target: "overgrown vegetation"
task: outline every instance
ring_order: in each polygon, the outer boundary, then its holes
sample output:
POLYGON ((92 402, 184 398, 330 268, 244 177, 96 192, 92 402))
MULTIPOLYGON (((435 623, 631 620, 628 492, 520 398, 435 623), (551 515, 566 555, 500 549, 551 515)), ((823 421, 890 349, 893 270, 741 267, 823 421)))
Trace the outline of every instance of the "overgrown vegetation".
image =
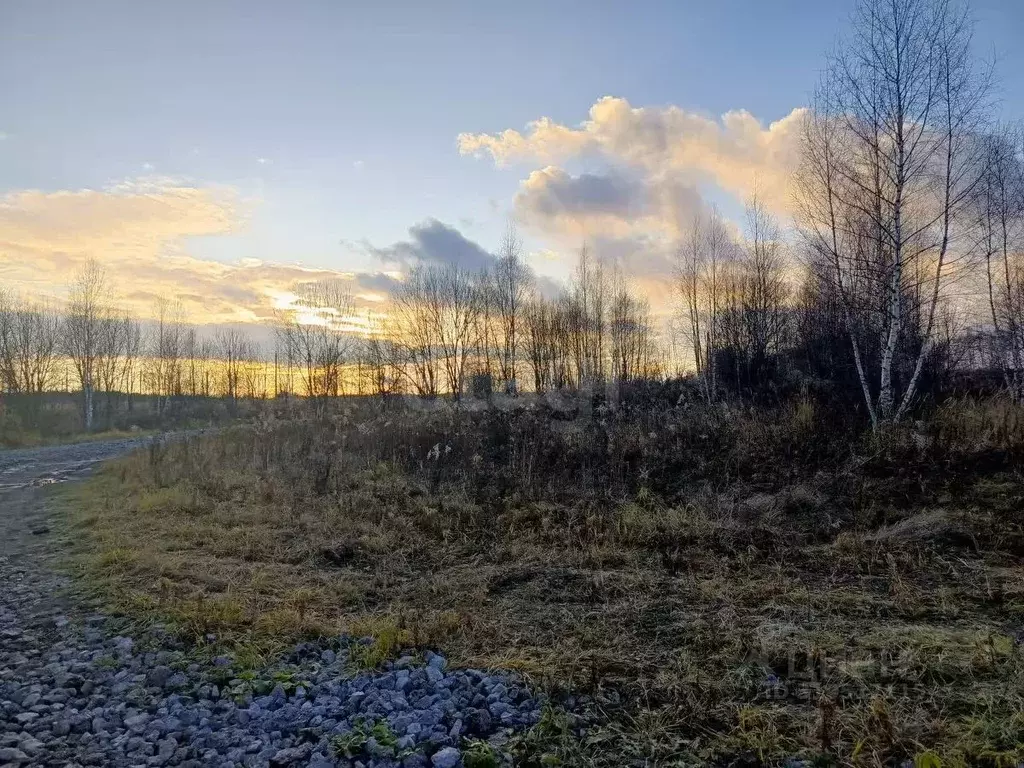
POLYGON ((1018 510, 1024 490, 1017 469, 1024 444, 1024 408, 1004 399, 946 401, 914 425, 865 433, 863 420, 808 399, 770 409, 705 404, 697 387, 684 382, 597 396, 519 397, 486 406, 357 403, 309 420, 264 417, 254 426, 153 448, 109 467, 72 494, 83 547, 79 563, 118 610, 136 617, 159 615, 186 633, 250 647, 342 632, 375 637, 361 664, 373 667, 408 646, 439 647, 456 663, 517 669, 550 692, 555 706, 541 725, 515 745, 522 764, 778 764, 795 755, 824 764, 1015 765, 1024 758, 1024 669, 1019 632, 1024 613, 1024 528, 1018 510))

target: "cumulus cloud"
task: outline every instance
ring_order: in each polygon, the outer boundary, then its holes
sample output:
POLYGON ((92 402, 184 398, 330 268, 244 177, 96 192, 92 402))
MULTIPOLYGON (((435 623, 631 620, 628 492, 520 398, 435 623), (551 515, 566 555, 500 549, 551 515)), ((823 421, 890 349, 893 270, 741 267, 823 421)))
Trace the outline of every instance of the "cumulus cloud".
POLYGON ((592 174, 586 173, 574 176, 555 166, 549 166, 532 172, 522 185, 522 199, 530 205, 528 209, 542 216, 570 215, 595 212, 625 216, 631 213, 637 197, 637 185, 623 176, 612 174, 592 174))
POLYGON ((249 259, 232 264, 200 258, 189 252, 189 237, 216 235, 228 236, 244 227, 248 211, 231 189, 191 186, 177 180, 148 178, 123 182, 109 189, 48 192, 27 189, 0 198, 0 282, 26 294, 59 296, 74 273, 92 258, 106 269, 119 302, 143 318, 152 312, 157 299, 177 299, 191 321, 214 324, 257 323, 272 319, 276 310, 289 308, 301 283, 340 279, 350 282, 359 307, 369 307, 380 301, 393 284, 394 278, 383 273, 350 273, 249 259))
POLYGON ((655 304, 671 273, 671 254, 680 238, 691 226, 695 216, 710 207, 702 191, 714 187, 742 202, 754 191, 777 213, 785 214, 791 202, 790 182, 798 157, 799 129, 804 111, 797 108, 780 120, 766 125, 744 110, 729 112, 717 119, 675 107, 635 107, 623 98, 605 97, 594 103, 586 120, 577 125, 563 125, 545 117, 528 124, 524 131, 509 129, 496 134, 459 134, 458 145, 461 154, 488 157, 498 165, 523 164, 535 166, 521 182, 513 204, 519 220, 569 255, 583 240, 600 257, 650 286, 655 304))
POLYGON ((494 257, 479 245, 467 238, 458 230, 432 218, 409 228, 409 240, 401 241, 387 247, 375 247, 368 243, 364 244, 365 249, 387 265, 393 265, 406 269, 419 262, 438 264, 450 263, 469 270, 480 270, 493 262, 494 257))
POLYGON ((675 237, 691 223, 695 214, 705 206, 695 185, 670 177, 648 178, 610 168, 598 174, 586 173, 574 175, 553 165, 532 172, 521 184, 514 203, 517 218, 529 226, 566 242, 589 240, 599 237, 622 237, 655 234, 669 238, 675 237))
POLYGON ((499 166, 514 161, 560 164, 569 160, 592 157, 637 168, 653 175, 677 174, 692 181, 710 181, 741 198, 748 196, 756 183, 760 193, 780 207, 787 205, 789 179, 797 159, 799 128, 804 109, 794 109, 789 115, 766 126, 745 110, 731 111, 716 119, 674 107, 634 107, 623 98, 602 97, 590 109, 589 118, 574 128, 542 118, 529 124, 525 133, 510 129, 497 134, 459 134, 458 147, 463 155, 490 155, 499 166))

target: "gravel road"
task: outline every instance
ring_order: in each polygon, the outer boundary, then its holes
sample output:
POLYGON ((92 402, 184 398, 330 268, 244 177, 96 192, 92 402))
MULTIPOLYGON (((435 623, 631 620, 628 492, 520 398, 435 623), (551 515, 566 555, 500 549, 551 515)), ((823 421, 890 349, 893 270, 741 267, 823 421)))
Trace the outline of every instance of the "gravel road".
POLYGON ((542 702, 511 678, 478 670, 451 670, 439 654, 407 655, 372 671, 360 671, 354 662, 369 639, 340 637, 299 645, 261 669, 239 669, 230 657, 216 655, 214 637, 209 649, 184 646, 157 625, 129 637, 116 632, 117 623, 76 600, 66 578, 55 569, 67 544, 50 530, 52 511, 46 486, 83 477, 95 464, 146 444, 151 438, 0 452, 0 766, 336 766, 388 767, 495 765, 511 761, 505 750, 510 735, 538 721, 542 702))
POLYGON ((139 437, 118 440, 86 442, 69 445, 60 445, 26 449, 0 450, 0 493, 30 485, 44 485, 74 479, 82 476, 98 463, 122 455, 135 448, 141 447, 158 438, 148 437, 139 437))

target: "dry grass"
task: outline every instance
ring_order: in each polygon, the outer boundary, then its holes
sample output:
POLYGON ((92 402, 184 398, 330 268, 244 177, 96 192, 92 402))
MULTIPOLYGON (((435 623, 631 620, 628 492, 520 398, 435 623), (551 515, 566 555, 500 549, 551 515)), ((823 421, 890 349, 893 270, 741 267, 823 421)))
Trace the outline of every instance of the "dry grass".
POLYGON ((729 486, 707 482, 671 496, 641 483, 612 499, 580 492, 577 501, 518 488, 496 497, 479 491, 470 474, 439 478, 423 454, 407 462, 383 461, 342 430, 327 481, 316 466, 295 467, 282 459, 291 426, 263 426, 136 455, 109 467, 70 494, 82 543, 81 562, 92 581, 120 611, 139 618, 160 616, 191 635, 217 634, 224 642, 265 649, 298 637, 348 632, 377 638, 361 662, 373 666, 408 645, 440 647, 455 663, 518 669, 560 701, 571 694, 587 728, 555 711, 523 742, 523 764, 548 756, 568 765, 778 764, 792 756, 841 765, 891 765, 910 759, 922 766, 1015 765, 1024 759, 1024 665, 1019 633, 1024 622, 1024 571, 1018 558, 1021 527, 1016 504, 1024 487, 1002 470, 952 494, 943 486, 928 505, 904 510, 866 491, 888 481, 859 476, 842 484, 849 497, 813 473, 754 491, 740 476, 729 486))

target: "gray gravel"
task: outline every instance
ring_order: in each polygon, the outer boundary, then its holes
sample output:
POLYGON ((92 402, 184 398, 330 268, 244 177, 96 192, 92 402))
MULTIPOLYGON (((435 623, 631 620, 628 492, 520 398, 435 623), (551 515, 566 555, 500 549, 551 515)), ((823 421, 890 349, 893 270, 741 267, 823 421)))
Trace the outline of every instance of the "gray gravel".
POLYGON ((208 637, 209 646, 186 648, 157 625, 132 637, 116 634, 117 624, 67 596, 69 584, 51 567, 62 545, 49 531, 47 504, 38 478, 78 476, 97 460, 137 446, 139 441, 111 443, 0 453, 0 476, 12 481, 0 488, 0 722, 0 765, 223 766, 430 766, 452 768, 462 765, 468 747, 508 762, 504 748, 511 734, 538 721, 542 702, 512 678, 476 670, 451 670, 439 654, 406 655, 378 670, 358 672, 359 647, 370 639, 332 638, 316 644, 301 644, 263 669, 241 669, 229 657, 216 655, 216 637, 208 637))

